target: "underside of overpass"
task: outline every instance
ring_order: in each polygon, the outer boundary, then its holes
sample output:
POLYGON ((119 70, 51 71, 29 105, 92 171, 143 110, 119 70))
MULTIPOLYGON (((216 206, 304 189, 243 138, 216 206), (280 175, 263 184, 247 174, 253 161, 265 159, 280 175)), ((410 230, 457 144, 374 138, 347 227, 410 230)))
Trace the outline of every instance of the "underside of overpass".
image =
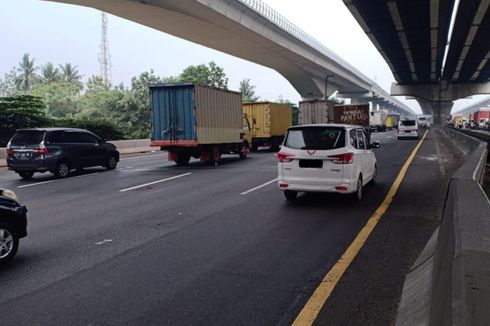
POLYGON ((327 97, 337 91, 344 94, 362 94, 361 98, 368 100, 381 99, 385 101, 386 107, 404 114, 412 115, 413 111, 407 106, 391 96, 373 81, 365 76, 347 62, 319 43, 262 2, 257 0, 181 0, 177 1, 165 0, 141 1, 128 0, 112 1, 80 0, 53 0, 59 2, 90 7, 148 26, 155 29, 226 53, 273 69, 285 77, 304 99, 322 98, 327 97))
POLYGON ((404 95, 416 98, 425 114, 433 111, 435 121, 442 122, 450 113, 455 100, 478 94, 490 94, 490 0, 374 0, 370 1, 356 0, 343 0, 346 5, 391 68, 397 83, 392 85, 391 95, 398 96, 404 95))

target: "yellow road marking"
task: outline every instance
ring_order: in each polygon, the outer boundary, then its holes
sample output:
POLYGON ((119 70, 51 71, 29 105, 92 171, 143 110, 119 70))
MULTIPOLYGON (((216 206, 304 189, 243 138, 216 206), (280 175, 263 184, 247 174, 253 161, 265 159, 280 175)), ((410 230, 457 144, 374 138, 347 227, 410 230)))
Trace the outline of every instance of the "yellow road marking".
POLYGON ((384 200, 367 222, 351 244, 338 261, 326 275, 316 289, 313 294, 294 321, 292 326, 301 326, 312 325, 322 308, 326 302, 342 276, 357 255, 372 232, 390 205, 400 185, 403 180, 410 165, 426 137, 428 130, 427 130, 403 166, 384 200))

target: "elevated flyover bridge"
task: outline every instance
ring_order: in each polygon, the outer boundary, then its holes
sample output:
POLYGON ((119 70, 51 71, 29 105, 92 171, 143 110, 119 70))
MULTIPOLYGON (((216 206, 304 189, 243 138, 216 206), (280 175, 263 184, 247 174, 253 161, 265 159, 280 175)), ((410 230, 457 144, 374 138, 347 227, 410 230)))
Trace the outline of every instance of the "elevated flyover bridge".
POLYGON ((304 99, 325 98, 338 91, 343 97, 349 97, 354 102, 373 102, 376 106, 407 115, 412 115, 413 111, 407 106, 393 97, 365 75, 262 2, 257 0, 191 0, 171 1, 165 0, 135 1, 57 0, 55 1, 95 8, 176 36, 226 53, 273 69, 285 77, 304 99))

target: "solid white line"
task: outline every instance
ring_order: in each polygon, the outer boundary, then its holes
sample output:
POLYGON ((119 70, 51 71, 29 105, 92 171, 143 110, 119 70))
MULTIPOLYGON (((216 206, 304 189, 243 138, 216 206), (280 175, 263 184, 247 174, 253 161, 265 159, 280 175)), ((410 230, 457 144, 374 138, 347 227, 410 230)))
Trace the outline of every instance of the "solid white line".
POLYGON ((120 192, 124 192, 141 188, 151 185, 152 185, 168 181, 183 177, 192 174, 190 171, 189 173, 187 173, 175 176, 160 180, 132 187, 120 190, 120 192))
POLYGON ((263 184, 246 191, 241 193, 241 195, 245 195, 259 189, 264 187, 268 185, 277 181, 279 179, 277 178, 274 179, 269 181, 263 184))
POLYGON ((148 158, 157 157, 166 156, 169 154, 158 154, 154 155, 150 155, 138 156, 126 158, 121 158, 120 161, 130 160, 142 158, 148 158))
POLYGON ((45 181, 34 183, 28 184, 26 185, 16 187, 19 189, 29 187, 45 184, 50 183, 51 183, 59 180, 47 180, 49 181, 45 181))

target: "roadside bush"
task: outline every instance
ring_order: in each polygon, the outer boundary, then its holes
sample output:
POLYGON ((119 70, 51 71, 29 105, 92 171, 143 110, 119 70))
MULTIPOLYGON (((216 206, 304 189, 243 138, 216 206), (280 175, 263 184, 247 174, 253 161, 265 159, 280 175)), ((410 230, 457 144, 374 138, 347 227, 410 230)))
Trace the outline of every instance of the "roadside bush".
MULTIPOLYGON (((86 129, 96 134, 106 140, 120 140, 125 138, 123 132, 110 122, 106 120, 80 119, 54 119, 49 122, 49 127, 54 127, 77 128, 86 129)), ((48 125, 45 126, 48 127, 48 125)))

